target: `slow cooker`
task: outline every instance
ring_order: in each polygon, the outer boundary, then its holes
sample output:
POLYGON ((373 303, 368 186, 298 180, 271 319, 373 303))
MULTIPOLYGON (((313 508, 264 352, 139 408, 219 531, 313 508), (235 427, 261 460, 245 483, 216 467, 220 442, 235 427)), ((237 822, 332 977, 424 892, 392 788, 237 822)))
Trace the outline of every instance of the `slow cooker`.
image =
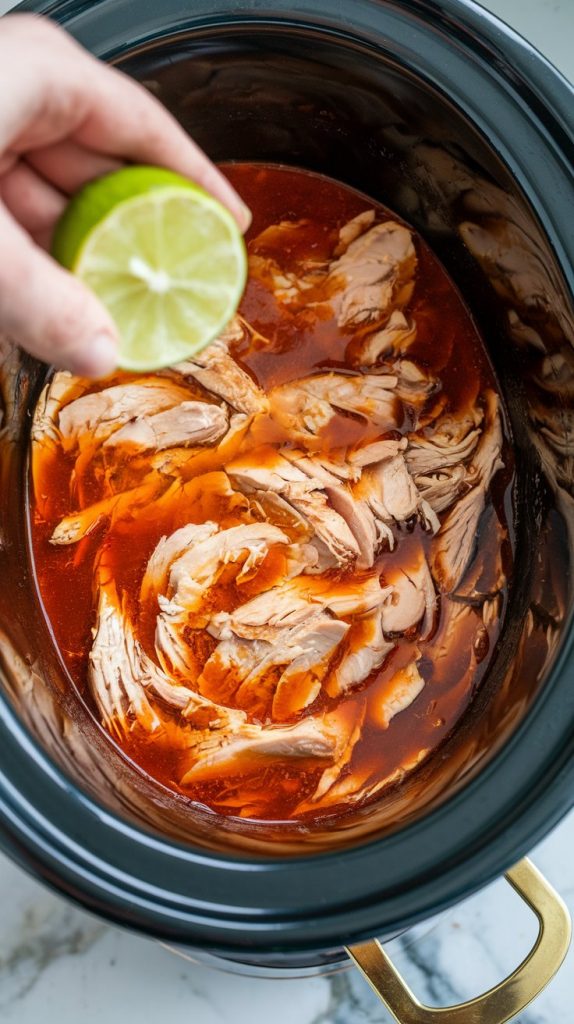
POLYGON ((215 823, 212 814, 190 816, 174 797, 146 779, 118 753, 68 683, 35 590, 25 522, 30 411, 45 378, 45 368, 4 345, 0 459, 0 845, 21 866, 104 918, 162 940, 204 962, 253 973, 310 973, 338 968, 351 956, 399 1021, 505 1022, 528 1003, 556 971, 568 947, 570 927, 564 904, 523 856, 574 804, 574 639, 572 628, 574 533, 574 239, 571 214, 574 204, 573 89, 533 48, 471 0, 167 0, 64 0, 19 6, 55 18, 94 53, 139 79, 168 106, 214 160, 270 161, 324 172, 382 201, 414 226, 432 246, 461 290, 483 334, 509 409, 517 467, 515 571, 503 631, 489 672, 460 727, 396 795, 358 817, 331 846, 328 835, 277 848, 253 832, 215 823), (511 977, 471 1003, 439 1011, 420 1006, 401 980, 380 943, 477 890, 503 872, 539 917, 540 933, 533 951, 511 977))

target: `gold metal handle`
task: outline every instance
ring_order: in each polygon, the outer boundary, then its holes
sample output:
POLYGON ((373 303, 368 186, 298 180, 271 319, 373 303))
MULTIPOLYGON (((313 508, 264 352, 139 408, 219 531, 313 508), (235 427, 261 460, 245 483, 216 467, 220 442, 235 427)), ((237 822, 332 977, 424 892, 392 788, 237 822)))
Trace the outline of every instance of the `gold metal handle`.
POLYGON ((567 953, 571 936, 571 923, 568 911, 562 900, 537 869, 528 859, 524 859, 506 873, 507 880, 537 916, 540 928, 535 945, 515 971, 498 985, 485 993, 467 1002, 448 1007, 434 1008, 421 1004, 408 987, 379 942, 374 940, 348 947, 346 951, 399 1024, 504 1024, 525 1008, 545 987, 560 967, 567 953))

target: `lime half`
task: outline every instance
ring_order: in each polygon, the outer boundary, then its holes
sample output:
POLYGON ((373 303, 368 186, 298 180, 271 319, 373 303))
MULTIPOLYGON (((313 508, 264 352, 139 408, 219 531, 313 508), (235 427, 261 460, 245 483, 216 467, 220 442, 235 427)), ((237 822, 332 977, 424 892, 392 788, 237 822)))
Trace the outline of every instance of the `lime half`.
POLYGON ((229 211, 200 187, 176 174, 157 167, 127 167, 91 182, 73 197, 56 227, 52 249, 55 259, 82 279, 104 303, 118 327, 120 338, 118 365, 130 371, 148 371, 167 366, 199 352, 221 332, 237 309, 245 284, 247 269, 246 251, 241 232, 229 211))

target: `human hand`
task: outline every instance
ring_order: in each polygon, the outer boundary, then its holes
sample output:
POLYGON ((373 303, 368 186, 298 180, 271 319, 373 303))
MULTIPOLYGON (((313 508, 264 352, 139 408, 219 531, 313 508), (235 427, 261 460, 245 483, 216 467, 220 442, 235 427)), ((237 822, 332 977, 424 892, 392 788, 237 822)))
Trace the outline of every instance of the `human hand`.
POLYGON ((83 376, 100 377, 110 373, 116 366, 117 333, 113 321, 97 298, 79 280, 57 265, 45 250, 49 247, 53 229, 71 194, 88 181, 129 162, 161 165, 196 181, 228 207, 244 231, 250 222, 249 211, 224 177, 167 112, 144 88, 91 56, 51 22, 29 15, 10 15, 0 20, 0 327, 32 355, 83 376))

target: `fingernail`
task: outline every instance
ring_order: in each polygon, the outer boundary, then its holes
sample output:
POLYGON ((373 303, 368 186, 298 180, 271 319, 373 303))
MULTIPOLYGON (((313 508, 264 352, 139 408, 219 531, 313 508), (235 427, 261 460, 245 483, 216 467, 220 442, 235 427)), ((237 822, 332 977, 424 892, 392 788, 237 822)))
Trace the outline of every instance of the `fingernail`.
POLYGON ((85 366, 83 371, 84 375, 98 379, 107 376, 114 371, 117 365, 117 345, 115 340, 108 332, 100 332, 93 337, 85 352, 84 359, 85 366))

